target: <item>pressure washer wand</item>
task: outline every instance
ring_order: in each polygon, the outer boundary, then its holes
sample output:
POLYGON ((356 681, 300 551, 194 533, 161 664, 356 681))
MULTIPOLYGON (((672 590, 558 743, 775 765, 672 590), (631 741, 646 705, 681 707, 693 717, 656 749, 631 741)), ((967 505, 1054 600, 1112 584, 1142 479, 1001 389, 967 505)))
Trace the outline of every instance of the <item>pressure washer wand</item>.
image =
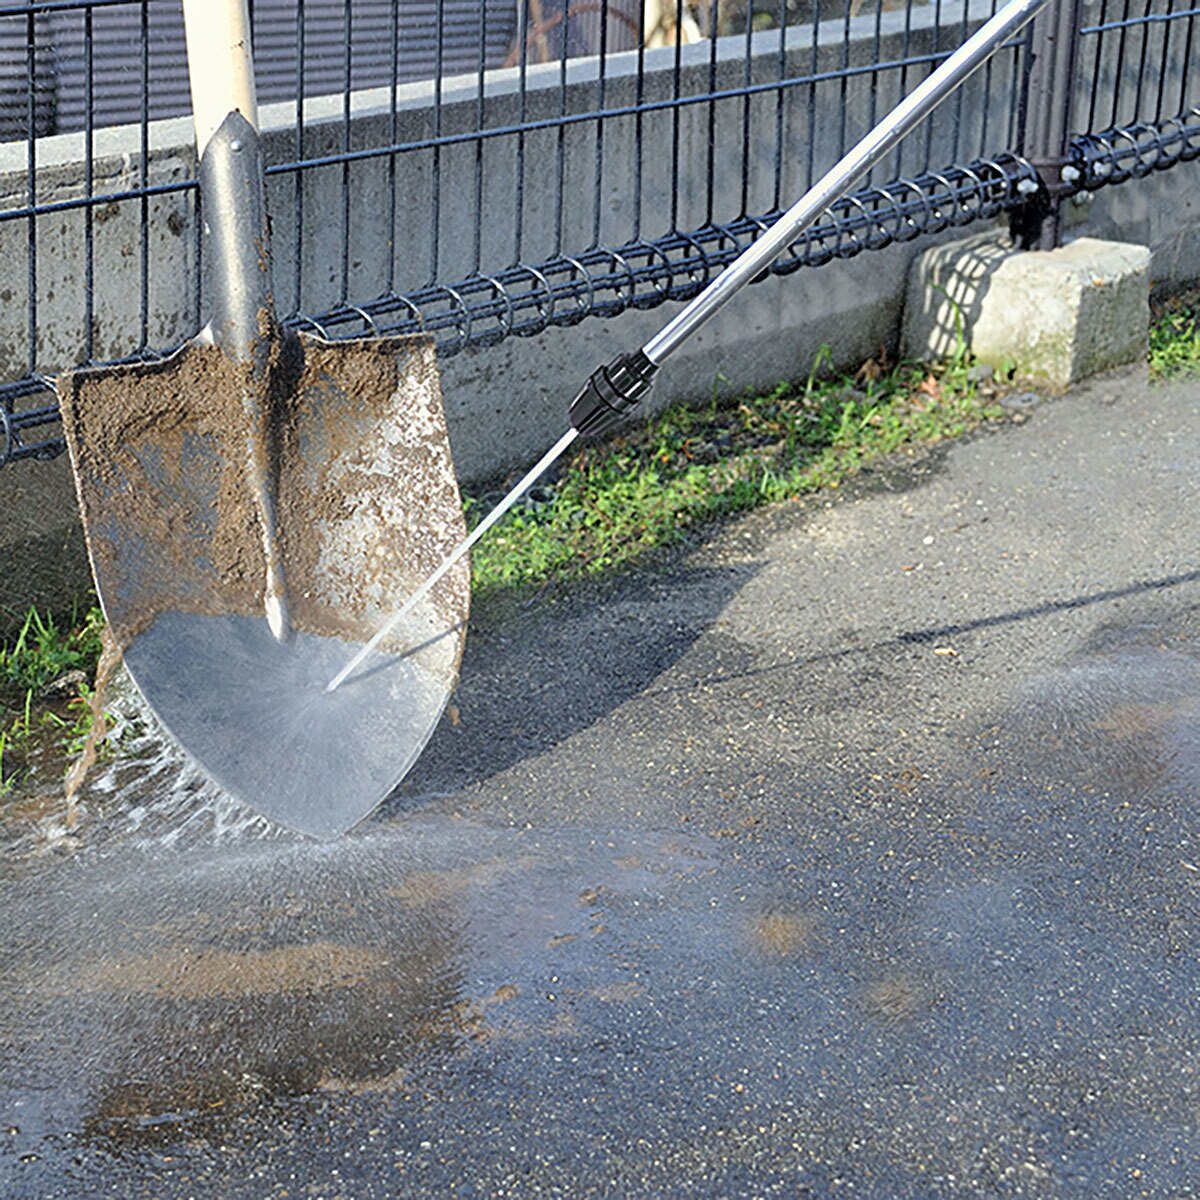
POLYGON ((464 543, 460 545, 329 683, 325 691, 333 691, 353 672, 479 538, 514 505, 523 493, 577 438, 604 435, 623 420, 647 394, 660 364, 701 326, 793 244, 810 224, 896 146, 913 128, 1047 4, 1049 0, 1013 0, 977 30, 710 284, 642 347, 596 369, 569 407, 570 429, 518 483, 464 543))

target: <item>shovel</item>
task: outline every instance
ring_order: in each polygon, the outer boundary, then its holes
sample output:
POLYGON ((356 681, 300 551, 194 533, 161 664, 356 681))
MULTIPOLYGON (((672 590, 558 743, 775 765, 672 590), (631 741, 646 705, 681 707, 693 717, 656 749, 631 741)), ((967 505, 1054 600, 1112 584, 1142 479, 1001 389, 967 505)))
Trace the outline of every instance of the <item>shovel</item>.
POLYGON ((273 308, 270 252, 246 0, 184 0, 197 145, 209 325, 177 353, 153 364, 73 371, 59 378, 60 402, 95 582, 105 615, 139 691, 171 735, 226 791, 275 822, 316 837, 334 837, 359 822, 398 784, 432 733, 457 678, 470 599, 466 562, 399 628, 350 687, 327 691, 326 682, 376 631, 398 595, 410 594, 465 533, 431 340, 419 336, 336 341, 281 330, 273 308))

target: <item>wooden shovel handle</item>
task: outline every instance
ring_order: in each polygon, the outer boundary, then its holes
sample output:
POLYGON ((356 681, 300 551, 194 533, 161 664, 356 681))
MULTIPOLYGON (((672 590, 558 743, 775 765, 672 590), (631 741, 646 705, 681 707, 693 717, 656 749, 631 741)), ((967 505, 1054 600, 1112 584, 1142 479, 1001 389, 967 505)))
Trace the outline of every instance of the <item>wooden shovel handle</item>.
POLYGON ((190 84, 198 155, 202 155, 211 137, 230 112, 236 110, 257 130, 258 116, 251 44, 251 32, 247 0, 183 0, 190 84))

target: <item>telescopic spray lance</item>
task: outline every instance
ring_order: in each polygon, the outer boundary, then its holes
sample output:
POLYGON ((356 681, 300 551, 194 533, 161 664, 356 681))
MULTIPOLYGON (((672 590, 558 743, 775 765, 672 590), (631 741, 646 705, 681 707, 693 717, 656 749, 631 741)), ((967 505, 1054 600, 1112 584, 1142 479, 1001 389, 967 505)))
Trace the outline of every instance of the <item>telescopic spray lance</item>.
POLYGON ((985 23, 953 53, 705 289, 638 350, 621 355, 596 370, 569 406, 570 428, 490 512, 465 541, 459 545, 330 681, 325 691, 334 691, 365 661, 444 576, 501 518, 578 437, 591 438, 607 433, 629 415, 649 391, 655 374, 666 358, 788 248, 811 223, 896 146, 898 142, 1047 4, 1046 0, 1013 0, 985 23))

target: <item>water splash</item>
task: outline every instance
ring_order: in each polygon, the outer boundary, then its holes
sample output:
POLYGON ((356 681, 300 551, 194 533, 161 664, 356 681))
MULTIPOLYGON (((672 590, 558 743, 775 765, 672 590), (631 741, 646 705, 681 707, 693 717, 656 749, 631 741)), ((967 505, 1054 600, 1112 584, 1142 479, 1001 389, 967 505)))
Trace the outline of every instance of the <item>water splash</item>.
POLYGON ((83 771, 64 808, 62 789, 53 781, 35 777, 0 819, 0 848, 10 863, 29 857, 107 851, 120 844, 134 849, 169 848, 263 840, 295 841, 297 837, 277 827, 227 795, 198 769, 163 729, 124 669, 117 669, 107 685, 104 708, 107 715, 103 737, 95 742, 96 760, 84 777, 83 771))

